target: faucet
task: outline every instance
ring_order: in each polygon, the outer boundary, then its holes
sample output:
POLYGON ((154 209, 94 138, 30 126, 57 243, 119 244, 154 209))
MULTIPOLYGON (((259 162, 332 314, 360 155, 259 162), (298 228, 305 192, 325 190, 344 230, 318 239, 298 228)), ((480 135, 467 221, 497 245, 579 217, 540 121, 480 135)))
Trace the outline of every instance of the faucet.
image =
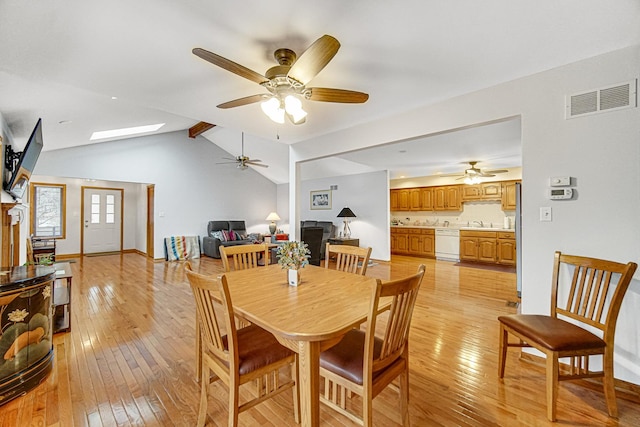
POLYGON ((484 225, 482 221, 473 221, 473 223, 478 223, 480 228, 484 227, 484 225))

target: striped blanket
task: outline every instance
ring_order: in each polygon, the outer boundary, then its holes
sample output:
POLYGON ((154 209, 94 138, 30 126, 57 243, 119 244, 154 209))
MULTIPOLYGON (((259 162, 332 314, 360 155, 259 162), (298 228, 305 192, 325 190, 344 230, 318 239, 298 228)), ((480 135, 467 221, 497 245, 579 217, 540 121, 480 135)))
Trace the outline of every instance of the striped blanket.
POLYGON ((165 256, 165 260, 170 261, 182 260, 200 258, 200 247, 199 236, 173 236, 164 238, 165 256))

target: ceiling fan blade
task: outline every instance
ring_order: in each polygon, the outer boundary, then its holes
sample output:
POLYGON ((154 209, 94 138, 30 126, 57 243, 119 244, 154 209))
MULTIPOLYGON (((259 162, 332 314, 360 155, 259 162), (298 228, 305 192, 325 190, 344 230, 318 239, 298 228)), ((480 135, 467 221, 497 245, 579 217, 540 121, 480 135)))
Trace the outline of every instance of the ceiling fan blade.
POLYGON ((463 173, 451 173, 447 174, 438 174, 437 177, 465 177, 465 174, 463 173))
POLYGON ((487 170, 482 172, 486 174, 493 174, 506 173, 509 171, 505 169, 501 169, 499 170, 487 170))
POLYGON ((215 164, 234 164, 238 162, 235 161, 231 161, 227 162, 218 162, 215 164))
POLYGON ((479 173, 481 174, 477 174, 477 176, 484 177, 495 177, 495 175, 494 174, 484 173, 479 173))
POLYGON ((367 101, 369 97, 369 95, 365 93, 354 91, 341 89, 313 87, 305 91, 305 96, 308 100, 325 102, 348 103, 363 103, 367 101))
POLYGON ((254 163, 250 161, 248 162, 244 162, 247 164, 253 166, 255 166, 267 168, 269 167, 268 165, 264 164, 262 164, 254 163))
POLYGON ((331 60, 340 48, 340 44, 338 40, 329 35, 324 35, 318 39, 308 48, 307 48, 291 67, 287 75, 305 85, 315 77, 331 60))
POLYGON ((259 102, 271 96, 267 94, 256 94, 258 95, 253 95, 237 99, 230 101, 217 105, 217 107, 223 109, 232 108, 249 104, 259 102))
POLYGON ((201 48, 194 48, 192 51, 193 54, 215 65, 240 76, 260 84, 261 84, 269 80, 262 75, 250 69, 230 60, 211 52, 201 48))
POLYGON ((262 160, 258 159, 252 159, 246 158, 245 162, 247 163, 258 162, 262 162, 262 160))

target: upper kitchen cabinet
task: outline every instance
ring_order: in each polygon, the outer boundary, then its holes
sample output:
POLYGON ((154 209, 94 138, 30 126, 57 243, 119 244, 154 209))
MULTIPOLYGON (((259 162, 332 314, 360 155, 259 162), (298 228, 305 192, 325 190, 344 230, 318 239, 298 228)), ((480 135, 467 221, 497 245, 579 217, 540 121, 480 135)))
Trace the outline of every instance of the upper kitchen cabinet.
POLYGON ((502 196, 501 200, 502 206, 502 210, 516 210, 516 183, 522 182, 518 180, 512 181, 502 181, 502 196))
POLYGON ((410 210, 410 204, 409 189, 390 189, 390 211, 406 211, 410 210))
POLYGON ((501 182, 488 182, 474 185, 463 185, 461 188, 461 197, 463 202, 467 201, 486 200, 501 200, 502 194, 502 187, 501 182))
POLYGON ((433 191, 433 187, 420 187, 421 210, 429 211, 434 209, 433 191))
POLYGON ((460 186, 456 185, 452 186, 448 186, 434 187, 433 190, 434 210, 439 211, 461 211, 461 205, 460 186))
POLYGON ((413 211, 417 211, 422 210, 421 197, 421 189, 419 188, 413 188, 409 190, 409 210, 413 211))

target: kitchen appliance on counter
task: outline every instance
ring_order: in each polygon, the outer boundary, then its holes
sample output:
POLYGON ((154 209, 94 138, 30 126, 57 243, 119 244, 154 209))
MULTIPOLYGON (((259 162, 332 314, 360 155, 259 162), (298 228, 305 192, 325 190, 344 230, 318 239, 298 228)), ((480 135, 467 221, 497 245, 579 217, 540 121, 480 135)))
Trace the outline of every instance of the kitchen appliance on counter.
POLYGON ((440 260, 459 261, 459 229, 449 228, 435 228, 435 251, 436 259, 440 260))

